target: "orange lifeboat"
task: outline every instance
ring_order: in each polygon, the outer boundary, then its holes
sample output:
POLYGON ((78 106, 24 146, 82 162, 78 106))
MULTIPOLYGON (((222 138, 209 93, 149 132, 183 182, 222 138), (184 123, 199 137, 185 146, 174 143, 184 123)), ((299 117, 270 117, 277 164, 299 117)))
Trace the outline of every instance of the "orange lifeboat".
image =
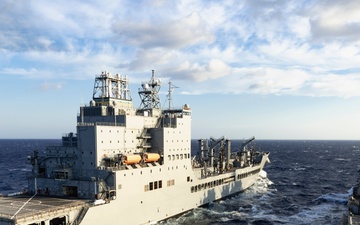
POLYGON ((156 153, 148 153, 144 154, 145 156, 145 162, 155 162, 159 160, 160 159, 160 155, 156 153))
POLYGON ((141 156, 139 155, 128 155, 124 157, 126 158, 125 159, 124 163, 128 165, 133 164, 139 163, 141 160, 141 156))

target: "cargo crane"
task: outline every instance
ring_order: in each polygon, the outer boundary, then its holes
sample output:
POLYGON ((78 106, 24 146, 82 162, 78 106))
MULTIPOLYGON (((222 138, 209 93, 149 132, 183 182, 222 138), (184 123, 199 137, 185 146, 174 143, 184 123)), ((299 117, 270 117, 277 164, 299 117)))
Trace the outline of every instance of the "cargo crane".
POLYGON ((223 135, 223 137, 216 139, 212 137, 208 140, 201 139, 199 140, 201 155, 200 159, 200 163, 204 168, 205 174, 202 176, 207 177, 208 171, 208 167, 213 167, 212 174, 218 173, 220 174, 229 169, 229 165, 231 152, 231 141, 227 139, 223 135))

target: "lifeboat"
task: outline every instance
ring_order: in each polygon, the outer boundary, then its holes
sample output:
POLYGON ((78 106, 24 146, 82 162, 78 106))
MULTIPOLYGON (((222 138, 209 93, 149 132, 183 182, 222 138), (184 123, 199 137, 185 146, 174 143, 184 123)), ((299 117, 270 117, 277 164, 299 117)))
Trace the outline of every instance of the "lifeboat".
POLYGON ((155 162, 159 160, 160 159, 160 155, 156 153, 147 153, 143 155, 145 156, 145 162, 155 162))
POLYGON ((132 164, 136 164, 140 162, 141 160, 141 156, 139 155, 127 155, 126 157, 125 155, 125 159, 124 163, 128 165, 132 164))

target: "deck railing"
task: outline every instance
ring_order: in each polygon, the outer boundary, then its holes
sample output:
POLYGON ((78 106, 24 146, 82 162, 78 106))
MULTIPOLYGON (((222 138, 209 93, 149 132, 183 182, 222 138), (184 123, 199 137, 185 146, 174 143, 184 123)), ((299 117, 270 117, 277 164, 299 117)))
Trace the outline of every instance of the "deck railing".
POLYGON ((121 123, 105 122, 79 122, 78 121, 77 126, 125 126, 125 123, 121 123))

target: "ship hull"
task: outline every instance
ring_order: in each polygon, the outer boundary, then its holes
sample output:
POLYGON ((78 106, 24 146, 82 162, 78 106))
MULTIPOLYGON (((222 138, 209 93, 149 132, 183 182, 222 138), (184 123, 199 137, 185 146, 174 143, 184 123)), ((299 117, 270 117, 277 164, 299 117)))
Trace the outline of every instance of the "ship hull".
MULTIPOLYGON (((137 190, 136 187, 145 181, 138 178, 131 179, 131 174, 135 175, 136 172, 144 174, 144 179, 151 179, 145 171, 122 171, 117 174, 117 179, 120 183, 120 177, 130 176, 126 181, 128 187, 121 186, 122 191, 127 194, 122 195, 121 190, 115 199, 103 204, 95 205, 93 203, 89 204, 85 200, 71 199, 54 198, 46 197, 54 203, 54 207, 50 208, 47 204, 44 209, 40 209, 36 211, 32 208, 32 213, 20 213, 12 219, 10 215, 1 219, 0 224, 41 224, 46 225, 64 222, 71 224, 76 224, 89 225, 96 224, 119 225, 124 224, 129 225, 134 224, 134 225, 154 223, 182 214, 198 207, 205 206, 212 202, 233 196, 245 190, 254 184, 258 178, 260 172, 268 159, 268 155, 264 154, 260 164, 250 167, 236 169, 236 170, 200 179, 196 179, 196 169, 189 169, 193 175, 188 182, 186 179, 176 179, 174 185, 167 185, 152 191, 137 190), (67 201, 67 205, 57 206, 59 201, 67 201)), ((180 170, 160 172, 166 169, 164 166, 153 166, 148 172, 158 179, 176 176, 180 178, 184 172, 180 170)), ((3 197, 4 201, 9 202, 15 199, 20 200, 16 197, 3 197)), ((31 200, 37 202, 45 201, 41 199, 31 200)), ((24 203, 28 199, 24 198, 24 203)))
MULTIPOLYGON (((195 208, 206 205, 214 201, 229 197, 245 190, 254 184, 259 177, 259 173, 262 169, 267 159, 267 155, 265 155, 262 160, 261 164, 253 167, 242 169, 238 169, 234 171, 190 182, 180 182, 175 181, 175 185, 154 190, 152 193, 132 193, 134 195, 118 196, 116 200, 112 201, 108 204, 101 205, 90 208, 81 223, 85 225, 96 224, 118 225, 123 224, 146 224, 161 221, 184 213, 195 208), (241 177, 242 174, 250 173, 256 171, 246 177, 241 177), (199 188, 195 191, 195 186, 199 188)), ((155 177, 162 177, 159 174, 155 177)))

